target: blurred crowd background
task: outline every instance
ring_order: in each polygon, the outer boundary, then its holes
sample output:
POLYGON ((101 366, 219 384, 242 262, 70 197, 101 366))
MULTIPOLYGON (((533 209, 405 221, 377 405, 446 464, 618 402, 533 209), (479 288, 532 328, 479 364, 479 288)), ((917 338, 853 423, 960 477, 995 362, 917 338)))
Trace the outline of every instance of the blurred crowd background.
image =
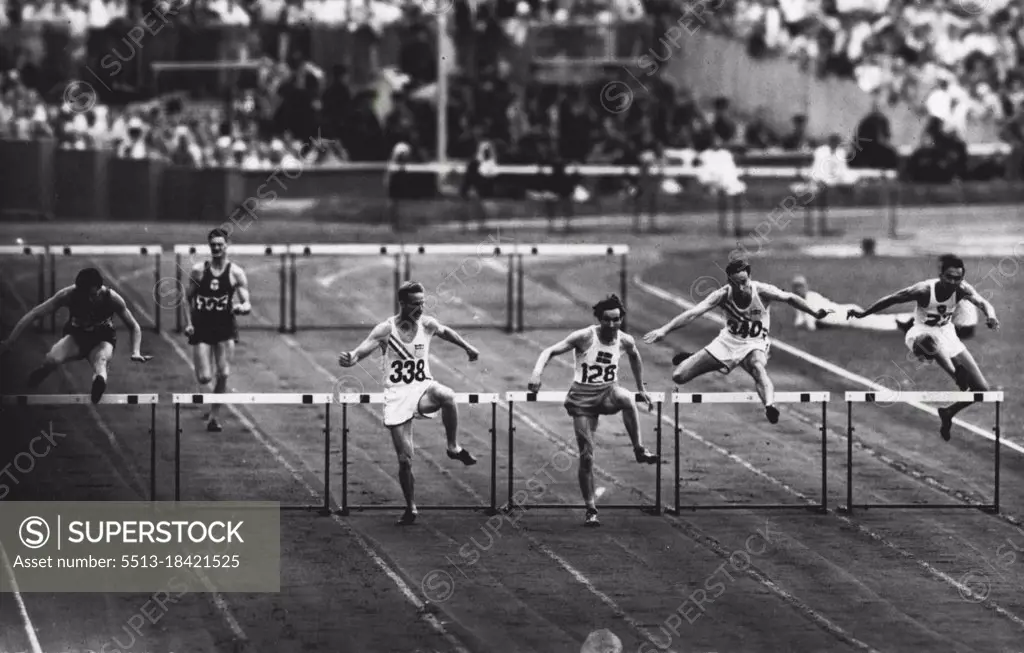
POLYGON ((652 54, 666 51, 665 33, 696 15, 702 28, 742 43, 751 59, 788 58, 811 77, 849 79, 875 102, 854 133, 837 136, 856 145, 853 167, 906 168, 923 180, 964 179, 987 173, 1019 180, 1024 139, 1024 19, 1019 1, 991 0, 710 0, 703 4, 673 0, 8 0, 0 2, 0 139, 54 138, 65 148, 111 148, 121 157, 164 159, 182 165, 263 168, 286 164, 328 165, 349 161, 386 161, 402 142, 413 161, 437 159, 438 54, 447 69, 447 158, 470 159, 488 142, 501 163, 550 161, 632 164, 646 151, 701 151, 722 146, 736 152, 810 152, 828 139, 808 136, 806 116, 736 111, 731 97, 710 96, 664 74, 649 77, 629 108, 615 113, 602 105, 602 88, 622 75, 622 59, 636 61, 646 48, 611 54, 604 46, 609 29, 631 29, 652 54), (886 113, 903 102, 922 117, 911 152, 897 153, 886 113), (968 165, 970 147, 1003 144, 1008 152, 994 165, 968 165), (545 40, 563 45, 568 64, 526 44, 543 30, 545 40), (993 124, 999 143, 969 143, 969 124, 993 124), (597 52, 609 60, 580 70, 572 58, 598 60, 597 52), (309 140, 331 139, 331 147, 310 148, 309 140), (445 12, 446 30, 438 32, 439 12, 445 12))

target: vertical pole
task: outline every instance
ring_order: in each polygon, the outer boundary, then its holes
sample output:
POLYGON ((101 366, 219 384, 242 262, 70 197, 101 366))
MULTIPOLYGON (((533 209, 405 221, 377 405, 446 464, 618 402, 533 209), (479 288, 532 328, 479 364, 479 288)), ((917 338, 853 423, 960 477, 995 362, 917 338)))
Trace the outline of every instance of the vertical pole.
MULTIPOLYGON (((628 274, 627 269, 627 254, 621 254, 620 279, 620 294, 623 306, 627 304, 627 289, 628 285, 627 278, 628 274)), ((627 331, 627 319, 624 314, 621 327, 623 331, 627 331)))
POLYGON ((510 254, 508 258, 507 293, 506 309, 507 315, 506 333, 512 333, 514 328, 514 305, 515 285, 514 272, 515 268, 514 255, 510 254))
POLYGON ((518 286, 517 301, 518 323, 518 332, 524 332, 524 263, 523 254, 518 254, 518 286))
POLYGON ((995 436, 995 476, 994 503, 995 513, 999 514, 1000 498, 1000 451, 1001 447, 1000 436, 1000 402, 995 402, 995 426, 994 430, 995 436))
POLYGON ((330 514, 330 413, 331 405, 329 401, 325 406, 324 450, 324 502, 322 514, 326 515, 330 514))
POLYGON ((513 507, 513 487, 514 481, 513 477, 514 461, 514 439, 513 435, 515 430, 513 412, 514 414, 514 402, 509 400, 508 437, 508 500, 507 507, 510 511, 513 507))
POLYGON ((679 409, 679 404, 674 402, 674 410, 675 414, 674 425, 674 467, 675 471, 674 478, 674 492, 675 514, 679 516, 680 512, 680 444, 679 409))
MULTIPOLYGON (((181 333, 183 328, 182 321, 183 302, 185 301, 185 296, 181 296, 176 303, 175 308, 175 318, 176 320, 175 333, 181 333)), ((176 287, 182 289, 187 296, 186 288, 182 282, 181 255, 175 252, 175 271, 176 287)))
POLYGON ((348 448, 347 403, 342 403, 342 484, 341 515, 348 515, 347 486, 348 448))
POLYGON ((175 502, 180 501, 180 460, 181 448, 180 409, 180 404, 175 403, 175 455, 174 490, 175 502))
POLYGON ((819 235, 823 237, 828 236, 827 218, 829 207, 829 188, 826 184, 823 188, 821 195, 821 201, 818 208, 819 212, 819 235))
POLYGON ((719 191, 718 194, 719 224, 719 235, 725 238, 728 234, 728 206, 726 196, 724 191, 719 191))
POLYGON ((407 251, 405 254, 405 266, 404 281, 409 281, 411 278, 411 256, 407 251))
MULTIPOLYGON (((50 296, 56 295, 56 267, 55 258, 52 254, 49 256, 50 264, 50 296)), ((51 334, 56 333, 56 310, 51 315, 51 334)))
POLYGON ((286 326, 285 324, 286 318, 287 296, 286 264, 287 254, 282 254, 280 258, 279 280, 280 284, 279 320, 280 324, 278 330, 281 334, 286 332, 286 326))
POLYGON ((490 506, 492 513, 495 513, 497 508, 496 503, 496 485, 497 463, 496 457, 497 439, 496 413, 497 407, 496 402, 492 402, 491 446, 492 447, 491 460, 491 477, 490 500, 490 506))
POLYGON ((733 195, 733 207, 735 220, 734 223, 734 236, 738 239, 742 237, 742 194, 733 195))
MULTIPOLYGON (((40 253, 39 258, 38 283, 39 304, 43 303, 46 299, 45 294, 45 275, 46 253, 40 253)), ((36 331, 42 331, 44 327, 44 319, 40 317, 35 324, 36 331)))
POLYGON ((853 484, 852 475, 852 458, 853 448, 852 443, 853 435, 852 412, 852 401, 848 401, 848 418, 847 441, 847 507, 849 512, 853 513, 853 493, 852 488, 853 484))
POLYGON ((827 401, 822 401, 822 426, 821 430, 822 436, 822 497, 821 508, 823 512, 827 511, 827 401))
POLYGON ((290 305, 290 333, 297 333, 297 256, 293 251, 290 255, 291 265, 290 283, 291 287, 290 296, 291 300, 290 305))
POLYGON ((437 21, 437 40, 436 47, 438 80, 437 91, 437 160, 441 167, 439 171, 441 180, 447 179, 447 151, 448 129, 447 113, 448 103, 448 70, 450 66, 448 59, 447 11, 436 11, 437 21))
POLYGON ((150 450, 150 498, 151 502, 156 502, 156 436, 155 432, 156 426, 156 405, 154 402, 151 406, 150 450))
POLYGON ((398 293, 401 285, 401 254, 396 254, 394 258, 395 260, 394 285, 394 308, 396 315, 399 311, 398 293))
POLYGON ((663 433, 662 426, 662 416, 663 402, 659 401, 657 406, 656 447, 656 452, 658 459, 656 470, 656 499, 655 508, 656 514, 661 514, 662 510, 662 458, 662 437, 663 433))
POLYGON ((889 236, 894 239, 898 238, 897 209, 899 188, 897 180, 890 178, 887 187, 887 195, 889 214, 889 236))
POLYGON ((154 305, 155 327, 155 332, 159 333, 161 330, 161 313, 162 311, 159 298, 155 292, 159 289, 161 277, 161 254, 158 250, 155 255, 154 284, 154 305))

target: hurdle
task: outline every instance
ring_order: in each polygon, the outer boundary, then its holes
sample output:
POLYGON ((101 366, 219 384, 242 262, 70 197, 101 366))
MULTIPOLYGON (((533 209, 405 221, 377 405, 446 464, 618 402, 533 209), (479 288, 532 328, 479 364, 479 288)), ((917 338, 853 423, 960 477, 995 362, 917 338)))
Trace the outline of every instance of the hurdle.
MULTIPOLYGON (((506 399, 508 406, 508 504, 510 508, 514 505, 528 509, 586 509, 584 504, 531 503, 521 506, 514 502, 514 436, 516 429, 514 422, 514 402, 540 403, 564 402, 568 393, 564 391, 545 391, 536 393, 526 392, 506 392, 506 399)), ((641 504, 602 504, 600 509, 622 510, 629 509, 659 516, 662 512, 662 472, 661 468, 662 444, 662 431, 661 420, 665 393, 649 392, 647 394, 657 409, 657 417, 654 429, 656 436, 656 450, 659 460, 655 470, 656 482, 654 506, 645 506, 641 504)), ((634 393, 634 400, 639 402, 641 397, 640 393, 634 393)))
POLYGON ((774 396, 775 404, 794 403, 821 403, 822 420, 820 429, 821 437, 821 504, 723 504, 682 506, 680 502, 680 484, 681 480, 680 455, 680 438, 681 430, 679 414, 679 404, 715 404, 762 403, 759 395, 754 392, 673 393, 670 401, 674 404, 675 470, 674 492, 675 508, 670 513, 678 516, 682 510, 725 510, 802 509, 823 513, 827 511, 827 407, 830 400, 830 392, 776 392, 774 396))
MULTIPOLYGON (((405 259, 405 280, 410 280, 412 273, 412 259, 417 256, 434 255, 448 255, 472 257, 489 257, 508 256, 507 292, 506 299, 506 322, 505 331, 510 334, 513 329, 513 296, 515 292, 514 283, 514 259, 517 249, 514 245, 504 246, 481 244, 475 245, 451 244, 434 244, 404 245, 402 249, 405 259)), ((452 324, 452 328, 463 329, 477 326, 452 324)), ((455 274, 454 270, 445 280, 449 279, 455 274)), ((463 267, 467 261, 463 261, 463 267)))
POLYGON ((1000 410, 1005 394, 1001 391, 895 391, 890 390, 877 392, 855 391, 846 391, 845 398, 847 405, 847 503, 841 510, 851 514, 855 508, 868 509, 875 508, 904 509, 976 509, 990 513, 998 513, 1000 503, 1000 452, 1001 446, 1000 423, 1000 410), (995 445, 994 466, 994 490, 992 503, 979 505, 966 503, 948 504, 907 504, 903 503, 883 504, 864 504, 854 505, 852 468, 853 452, 853 403, 891 404, 904 402, 933 403, 967 402, 994 403, 994 441, 995 445))
MULTIPOLYGON (((150 405, 150 427, 149 431, 150 441, 150 501, 156 501, 156 407, 159 402, 158 394, 105 394, 101 399, 98 405, 150 405)), ((0 405, 9 406, 40 406, 93 405, 90 395, 80 394, 66 394, 64 395, 10 395, 0 396, 0 405)))
MULTIPOLYGON (((9 256, 13 257, 26 256, 33 256, 37 257, 38 263, 37 275, 38 293, 38 302, 40 304, 46 300, 45 292, 46 256, 46 246, 27 246, 17 245, 15 246, 0 246, 0 256, 9 256)), ((36 322, 35 327, 37 331, 41 331, 43 327, 44 319, 40 317, 36 322)), ((2 319, 3 306, 2 297, 2 293, 0 293, 0 319, 2 319)))
MULTIPOLYGON (((563 256, 567 255, 582 256, 618 256, 620 265, 619 276, 619 296, 623 304, 627 305, 627 296, 628 256, 630 249, 628 245, 618 244, 574 244, 564 245, 552 244, 550 245, 516 245, 515 250, 518 267, 517 329, 520 333, 524 331, 524 305, 525 301, 524 264, 524 256, 563 256)), ((624 316, 621 326, 622 331, 627 329, 627 321, 624 316)))
POLYGON ((322 505, 280 505, 281 510, 294 510, 317 511, 323 515, 330 514, 330 407, 334 400, 330 393, 212 393, 202 394, 176 393, 171 396, 175 414, 174 492, 174 502, 181 502, 181 484, 180 480, 181 462, 181 405, 192 405, 218 404, 227 405, 310 405, 323 406, 325 410, 325 420, 323 429, 324 443, 324 496, 322 505))
MULTIPOLYGON (((290 267, 289 281, 290 285, 290 320, 289 333, 296 333, 298 328, 297 321, 297 282, 298 276, 297 259, 319 256, 394 257, 393 289, 394 299, 394 310, 398 313, 398 290, 402 281, 401 272, 403 249, 401 245, 391 244, 290 244, 288 248, 290 267)), ((312 329, 327 329, 344 328, 338 325, 322 326, 310 325, 303 328, 312 329)))
MULTIPOLYGON (((337 393, 337 401, 342 407, 342 489, 341 508, 336 513, 346 516, 355 511, 405 510, 405 505, 353 505, 348 502, 348 445, 349 441, 348 412, 348 405, 384 404, 384 393, 337 393)), ((490 515, 497 515, 496 492, 497 469, 496 452, 497 437, 496 420, 497 403, 500 399, 498 393, 455 393, 455 404, 491 404, 491 441, 490 506, 474 505, 461 505, 451 506, 423 505, 417 504, 418 510, 457 511, 483 511, 490 515)))
MULTIPOLYGON (((51 296, 57 292, 56 258, 60 257, 83 256, 91 256, 134 255, 146 257, 150 256, 154 257, 154 289, 153 293, 154 307, 154 332, 161 332, 161 312, 159 298, 156 293, 161 277, 161 263, 163 248, 159 245, 52 245, 47 247, 50 261, 50 290, 51 296)), ((56 333, 56 313, 52 313, 51 318, 51 333, 56 333)))
MULTIPOLYGON (((287 260, 290 246, 283 244, 249 245, 236 244, 229 244, 228 251, 228 256, 280 256, 279 276, 280 286, 279 317, 278 333, 286 333, 287 305, 287 260)), ((188 255, 190 262, 195 262, 195 256, 201 251, 208 251, 208 244, 194 245, 175 245, 173 249, 175 256, 175 279, 184 294, 186 289, 183 279, 191 279, 191 268, 187 269, 183 266, 183 257, 188 255)), ((184 295, 176 305, 176 333, 181 333, 183 329, 183 311, 187 309, 184 295)))

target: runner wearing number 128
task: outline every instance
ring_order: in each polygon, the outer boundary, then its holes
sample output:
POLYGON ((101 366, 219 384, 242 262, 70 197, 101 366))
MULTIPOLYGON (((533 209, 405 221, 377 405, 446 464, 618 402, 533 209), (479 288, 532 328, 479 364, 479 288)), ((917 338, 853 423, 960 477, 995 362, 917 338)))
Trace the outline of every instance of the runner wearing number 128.
POLYGON ((418 515, 414 498, 412 423, 413 418, 432 419, 440 410, 446 433, 448 457, 470 466, 477 462, 470 452, 458 444, 459 417, 454 391, 431 378, 429 363, 431 337, 435 335, 464 349, 472 363, 478 359, 479 352, 463 340, 459 334, 430 317, 423 315, 424 289, 420 283, 409 281, 400 287, 398 293, 400 313, 375 326, 366 339, 354 351, 340 353, 338 361, 342 367, 351 367, 377 350, 381 350, 385 385, 384 424, 391 433, 399 464, 399 479, 407 505, 399 525, 409 525, 414 523, 418 515))
POLYGON ((728 283, 710 294, 696 306, 682 313, 661 328, 652 331, 644 336, 645 343, 652 344, 661 340, 670 332, 686 325, 717 306, 725 313, 726 325, 712 343, 696 354, 682 352, 673 358, 674 369, 672 378, 675 383, 682 385, 704 374, 714 371, 728 374, 739 365, 754 379, 757 392, 765 407, 767 419, 773 424, 778 422, 779 412, 774 403, 774 388, 766 370, 770 342, 769 338, 770 316, 769 305, 771 301, 784 302, 820 320, 833 311, 826 309, 815 311, 802 298, 770 284, 750 280, 750 264, 743 260, 732 260, 726 268, 728 283))

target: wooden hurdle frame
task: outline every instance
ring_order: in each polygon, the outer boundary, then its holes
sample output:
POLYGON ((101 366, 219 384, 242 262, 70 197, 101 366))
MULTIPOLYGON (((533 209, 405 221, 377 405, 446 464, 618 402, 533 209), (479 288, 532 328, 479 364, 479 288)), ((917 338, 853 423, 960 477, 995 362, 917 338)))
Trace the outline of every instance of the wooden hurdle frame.
MULTIPOLYGON (((508 500, 507 505, 510 509, 514 506, 526 509, 583 509, 587 507, 583 504, 527 503, 520 506, 514 502, 515 485, 514 480, 514 444, 516 428, 514 421, 514 402, 537 403, 545 403, 564 402, 568 393, 564 391, 543 391, 538 393, 526 392, 507 392, 505 397, 508 404, 508 500)), ((655 506, 647 506, 640 504, 600 504, 602 510, 639 510, 644 513, 659 516, 662 512, 662 409, 666 393, 648 391, 648 395, 657 408, 657 417, 654 429, 656 437, 656 451, 659 461, 655 466, 655 506)), ((634 401, 640 401, 641 394, 634 392, 634 401)))
MULTIPOLYGON (((46 298, 45 294, 46 288, 45 280, 46 272, 47 248, 42 246, 16 245, 14 246, 0 246, 0 256, 36 256, 38 261, 38 269, 37 273, 38 287, 38 303, 43 303, 46 298)), ((40 318, 35 322, 35 327, 37 331, 43 331, 44 318, 40 318)), ((2 293, 0 293, 0 316, 2 316, 3 308, 2 293)))
MULTIPOLYGON (((228 256, 280 256, 279 278, 280 286, 278 333, 287 333, 287 313, 288 297, 287 268, 290 246, 286 244, 265 244, 261 245, 229 244, 228 256)), ((193 257, 202 251, 208 251, 208 244, 174 245, 173 250, 175 257, 175 280, 185 293, 185 283, 190 281, 191 268, 184 269, 182 256, 193 257)), ((187 309, 187 303, 184 294, 175 307, 176 326, 175 331, 180 334, 183 330, 183 311, 187 309)))
POLYGON ((882 391, 846 391, 845 396, 847 408, 847 504, 839 509, 843 512, 852 513, 855 508, 867 510, 883 508, 894 509, 974 509, 993 514, 999 514, 1001 436, 1000 431, 1000 408, 1004 398, 1004 391, 913 391, 887 390, 882 391), (979 505, 966 503, 914 504, 899 503, 885 504, 860 504, 855 506, 853 500, 853 434, 855 430, 853 424, 853 403, 888 404, 914 402, 924 403, 949 402, 964 402, 995 403, 994 428, 993 426, 995 448, 994 459, 994 490, 992 503, 979 505))
MULTIPOLYGON (((50 292, 51 296, 57 293, 56 266, 56 257, 62 257, 83 256, 136 255, 145 257, 150 256, 154 257, 154 325, 153 329, 156 333, 161 331, 161 311, 159 299, 156 295, 156 287, 161 279, 161 263, 163 250, 160 245, 49 245, 46 249, 49 256, 50 266, 50 292)), ((51 315, 51 333, 56 333, 56 312, 51 315)))
MULTIPOLYGON (((353 505, 348 502, 348 448, 349 442, 348 405, 384 404, 384 393, 337 393, 336 400, 342 407, 342 494, 340 510, 336 511, 339 515, 348 515, 353 511, 403 510, 405 506, 389 505, 353 505)), ((497 452, 497 435, 496 418, 497 404, 500 399, 499 393, 457 393, 455 395, 455 404, 491 404, 491 463, 490 504, 486 506, 476 505, 466 505, 446 506, 417 504, 417 510, 454 511, 483 511, 490 515, 499 514, 496 502, 497 452)))
POLYGON ((209 393, 205 394, 183 393, 174 393, 171 398, 175 413, 174 495, 174 501, 181 501, 181 484, 180 480, 181 462, 181 423, 180 414, 182 405, 206 405, 211 404, 234 405, 310 405, 324 406, 325 411, 325 420, 323 429, 324 445, 324 499, 322 505, 281 505, 281 510, 295 510, 316 511, 323 515, 331 514, 330 493, 330 410, 334 398, 328 393, 209 393))
MULTIPOLYGON (((156 407, 159 402, 158 394, 105 394, 97 405, 150 405, 150 501, 156 501, 156 407)), ((72 405, 92 405, 91 396, 83 394, 46 395, 8 395, 0 396, 0 405, 9 406, 49 406, 72 405)))
POLYGON ((681 468, 680 463, 680 431, 679 404, 762 403, 761 397, 755 392, 672 393, 671 400, 675 408, 674 428, 675 442, 675 473, 674 490, 675 508, 669 512, 679 517, 682 510, 745 510, 800 509, 823 513, 827 512, 827 407, 831 397, 830 392, 816 391, 812 392, 776 392, 774 396, 775 404, 796 403, 821 403, 822 424, 819 430, 821 435, 821 502, 817 504, 726 504, 681 506, 680 499, 681 468))

